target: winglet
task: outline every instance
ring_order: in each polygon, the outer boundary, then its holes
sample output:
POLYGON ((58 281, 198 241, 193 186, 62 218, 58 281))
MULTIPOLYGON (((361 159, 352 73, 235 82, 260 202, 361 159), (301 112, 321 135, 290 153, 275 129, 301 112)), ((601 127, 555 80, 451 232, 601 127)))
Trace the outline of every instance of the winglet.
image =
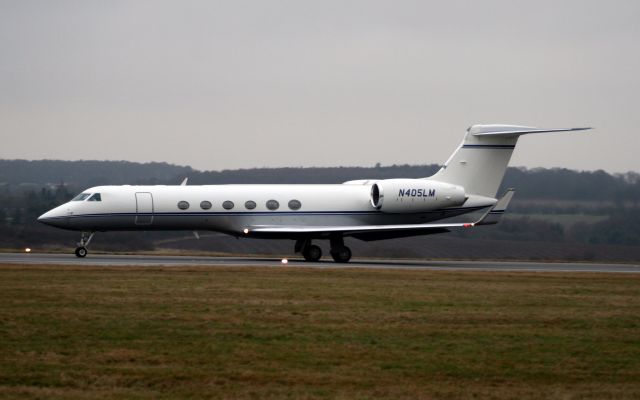
POLYGON ((181 186, 186 186, 188 181, 188 177, 186 177, 182 182, 180 185, 181 186))
POLYGON ((500 220, 502 216, 505 212, 512 198, 515 193, 514 189, 510 188, 486 214, 477 222, 473 225, 488 225, 497 224, 500 220))

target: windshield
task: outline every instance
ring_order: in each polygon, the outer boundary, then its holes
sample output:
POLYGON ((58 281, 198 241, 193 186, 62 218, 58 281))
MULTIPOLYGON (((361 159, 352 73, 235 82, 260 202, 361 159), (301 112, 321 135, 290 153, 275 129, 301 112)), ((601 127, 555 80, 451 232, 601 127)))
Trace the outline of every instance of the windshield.
POLYGON ((100 193, 96 193, 92 195, 87 201, 101 201, 101 195, 100 193))
POLYGON ((81 193, 72 199, 71 201, 82 201, 89 197, 90 195, 90 193, 81 193))

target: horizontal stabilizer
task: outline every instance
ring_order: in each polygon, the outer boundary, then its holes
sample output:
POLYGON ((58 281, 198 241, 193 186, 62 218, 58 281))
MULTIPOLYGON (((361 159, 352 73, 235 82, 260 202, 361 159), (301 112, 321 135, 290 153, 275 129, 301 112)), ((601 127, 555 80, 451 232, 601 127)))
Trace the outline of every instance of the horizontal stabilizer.
POLYGON ((474 136, 510 137, 518 136, 526 134, 556 132, 563 132, 580 131, 592 129, 591 127, 564 128, 550 129, 542 129, 533 127, 506 125, 474 125, 468 131, 474 136))

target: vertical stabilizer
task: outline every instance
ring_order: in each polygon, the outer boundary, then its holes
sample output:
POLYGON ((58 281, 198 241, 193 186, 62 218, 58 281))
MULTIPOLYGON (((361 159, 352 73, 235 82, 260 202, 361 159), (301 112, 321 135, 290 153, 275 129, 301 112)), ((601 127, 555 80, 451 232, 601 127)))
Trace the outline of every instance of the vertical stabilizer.
POLYGON ((507 125, 474 125, 468 129, 463 141, 447 161, 436 174, 426 179, 450 183, 463 186, 467 194, 473 194, 495 198, 518 139, 520 135, 533 133, 575 131, 589 129, 591 128, 543 129, 531 127, 507 125))

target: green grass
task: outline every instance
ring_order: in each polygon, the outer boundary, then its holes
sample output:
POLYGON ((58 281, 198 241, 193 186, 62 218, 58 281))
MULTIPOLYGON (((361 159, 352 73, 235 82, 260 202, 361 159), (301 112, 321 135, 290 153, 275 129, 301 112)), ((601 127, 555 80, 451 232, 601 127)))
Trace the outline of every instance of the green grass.
POLYGON ((640 279, 637 275, 411 271, 280 268, 123 268, 60 266, 5 266, 0 266, 0 398, 167 398, 376 398, 560 398, 640 398, 640 279))

